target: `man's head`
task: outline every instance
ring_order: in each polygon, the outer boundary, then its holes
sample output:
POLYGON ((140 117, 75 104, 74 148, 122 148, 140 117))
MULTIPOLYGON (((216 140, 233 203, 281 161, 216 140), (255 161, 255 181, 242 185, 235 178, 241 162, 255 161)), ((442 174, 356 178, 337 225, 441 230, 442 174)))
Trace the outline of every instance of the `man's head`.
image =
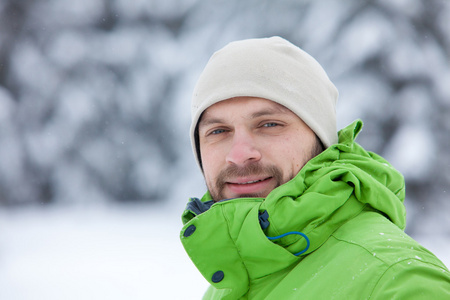
POLYGON ((191 141, 196 158, 204 173, 208 187, 215 200, 232 197, 253 196, 265 197, 272 189, 294 177, 305 163, 316 153, 317 145, 322 144, 327 147, 337 142, 335 109, 338 93, 322 68, 314 59, 302 50, 280 37, 273 37, 265 39, 251 39, 231 43, 213 55, 204 70, 195 88, 192 103, 191 141), (221 142, 211 142, 218 138, 221 142), (258 180, 252 184, 247 182, 258 180), (316 136, 321 140, 317 142, 316 136))

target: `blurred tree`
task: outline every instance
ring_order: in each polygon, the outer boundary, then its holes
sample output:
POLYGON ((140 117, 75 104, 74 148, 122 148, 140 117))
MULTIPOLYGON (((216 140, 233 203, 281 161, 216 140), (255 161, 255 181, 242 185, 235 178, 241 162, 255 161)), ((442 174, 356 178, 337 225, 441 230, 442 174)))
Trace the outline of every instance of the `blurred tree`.
POLYGON ((189 149, 189 99, 196 79, 211 53, 234 39, 280 35, 305 49, 321 62, 340 91, 338 110, 339 127, 343 126, 357 118, 362 118, 366 125, 358 141, 368 149, 382 154, 404 173, 407 183, 407 196, 413 203, 429 207, 438 203, 447 207, 450 176, 450 156, 448 152, 450 129, 449 113, 450 107, 449 69, 450 35, 448 28, 450 17, 450 3, 442 0, 302 1, 237 0, 231 1, 170 0, 166 1, 122 0, 110 1, 102 0, 62 1, 50 0, 28 1, 0 0, 0 202, 7 204, 32 202, 162 200, 169 197, 188 196, 176 194, 198 172, 189 149))

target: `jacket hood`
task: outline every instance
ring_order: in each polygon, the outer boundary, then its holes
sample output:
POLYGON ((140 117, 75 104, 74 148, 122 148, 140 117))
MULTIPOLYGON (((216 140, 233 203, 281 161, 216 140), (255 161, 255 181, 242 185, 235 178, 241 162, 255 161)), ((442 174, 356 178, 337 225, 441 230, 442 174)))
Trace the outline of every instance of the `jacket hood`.
MULTIPOLYGON (((309 161, 293 179, 275 189, 265 198, 241 198, 215 203, 205 212, 201 213, 188 207, 182 217, 184 225, 181 234, 181 240, 188 254, 207 280, 217 289, 226 290, 230 299, 236 299, 246 293, 250 282, 286 269, 320 247, 336 229, 365 210, 379 211, 401 229, 405 229, 405 209, 403 203, 405 195, 405 188, 403 176, 380 156, 365 150, 354 141, 362 127, 362 121, 358 120, 339 132, 339 143, 331 146, 319 155, 309 161), (266 238, 280 235, 291 231, 300 231, 308 237, 310 246, 304 237, 299 235, 290 235, 271 242, 266 238), (270 225, 263 231, 258 218, 264 211, 267 215, 270 225), (225 276, 219 281, 213 279, 219 269, 225 276), (306 249, 300 256, 292 255, 306 249)), ((211 196, 207 192, 202 199, 202 203, 211 203, 211 196)))
MULTIPOLYGON (((261 205, 260 209, 268 211, 270 222, 267 232, 268 236, 277 236, 287 231, 300 230, 308 236, 311 242, 311 246, 305 254, 312 252, 324 242, 333 231, 364 209, 371 209, 379 211, 389 218, 396 225, 404 231, 406 223, 406 213, 403 203, 405 196, 405 184, 403 176, 379 155, 365 150, 354 141, 361 130, 363 124, 361 120, 357 120, 339 132, 339 143, 331 146, 322 153, 309 161, 301 170, 295 178, 272 191, 261 205)), ((305 240, 298 236, 291 236, 279 241, 282 246, 290 249, 293 253, 305 248, 305 240)))

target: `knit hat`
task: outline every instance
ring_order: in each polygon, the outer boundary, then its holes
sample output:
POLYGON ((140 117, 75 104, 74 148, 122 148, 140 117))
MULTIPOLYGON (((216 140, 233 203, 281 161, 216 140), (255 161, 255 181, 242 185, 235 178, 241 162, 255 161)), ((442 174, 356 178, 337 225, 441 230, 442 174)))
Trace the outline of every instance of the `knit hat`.
POLYGON ((202 168, 198 137, 196 130, 197 124, 202 113, 209 107, 218 102, 232 98, 245 96, 261 98, 271 100, 284 106, 300 117, 317 135, 325 147, 337 143, 336 112, 335 108, 338 96, 338 92, 319 63, 310 55, 281 37, 270 37, 272 38, 252 39, 233 42, 213 54, 202 73, 194 89, 191 107, 192 120, 190 132, 193 151, 198 163, 202 168))

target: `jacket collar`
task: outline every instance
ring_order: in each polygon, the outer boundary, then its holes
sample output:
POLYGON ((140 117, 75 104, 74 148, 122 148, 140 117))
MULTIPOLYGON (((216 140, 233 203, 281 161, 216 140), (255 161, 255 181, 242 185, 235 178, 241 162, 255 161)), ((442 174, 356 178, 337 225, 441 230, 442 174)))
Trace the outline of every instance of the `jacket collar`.
POLYGON ((258 213, 263 199, 251 199, 241 198, 214 204, 209 210, 188 222, 183 229, 181 236, 182 243, 194 263, 207 280, 218 289, 229 290, 229 299, 236 299, 247 293, 251 281, 279 271, 290 266, 300 259, 283 248, 269 241, 262 230, 258 221, 258 213), (218 282, 214 282, 214 275, 223 271, 223 279, 218 282), (195 225, 195 232, 186 237, 184 232, 195 225), (267 263, 269 257, 271 262, 267 263))

